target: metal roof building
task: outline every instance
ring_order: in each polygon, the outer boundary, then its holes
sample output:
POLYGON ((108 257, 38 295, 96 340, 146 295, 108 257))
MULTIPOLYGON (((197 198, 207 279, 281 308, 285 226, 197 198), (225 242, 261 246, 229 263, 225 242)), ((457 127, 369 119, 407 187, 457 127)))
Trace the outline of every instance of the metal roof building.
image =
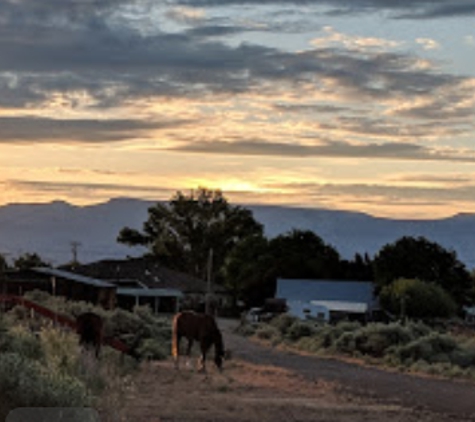
POLYGON ((105 281, 94 278, 81 275, 74 273, 53 268, 45 267, 37 267, 32 269, 33 271, 54 277, 60 277, 75 282, 90 285, 96 287, 114 287, 116 286, 105 281))
POLYGON ((378 302, 374 294, 374 284, 369 281, 348 281, 326 280, 294 279, 284 279, 278 278, 275 297, 285 299, 289 306, 290 314, 295 309, 295 315, 301 317, 302 312, 301 309, 305 303, 310 311, 320 308, 325 310, 325 319, 335 318, 338 315, 366 315, 378 308, 378 302))

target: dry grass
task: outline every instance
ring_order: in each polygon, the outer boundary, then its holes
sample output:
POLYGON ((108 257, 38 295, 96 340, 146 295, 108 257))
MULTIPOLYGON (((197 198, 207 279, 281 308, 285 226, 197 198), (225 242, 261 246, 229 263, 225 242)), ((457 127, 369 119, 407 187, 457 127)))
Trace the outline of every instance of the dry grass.
MULTIPOLYGON (((338 391, 338 386, 319 381, 311 382, 300 377, 287 370, 270 366, 258 366, 238 360, 227 362, 225 371, 220 373, 210 366, 207 374, 198 373, 192 368, 173 369, 171 362, 148 363, 143 365, 140 375, 135 379, 136 387, 128 396, 126 413, 129 421, 140 422, 200 421, 245 422, 271 421, 360 422, 434 422, 434 416, 372 402, 345 395, 338 391)), ((446 422, 444 418, 438 418, 437 422, 446 422)))

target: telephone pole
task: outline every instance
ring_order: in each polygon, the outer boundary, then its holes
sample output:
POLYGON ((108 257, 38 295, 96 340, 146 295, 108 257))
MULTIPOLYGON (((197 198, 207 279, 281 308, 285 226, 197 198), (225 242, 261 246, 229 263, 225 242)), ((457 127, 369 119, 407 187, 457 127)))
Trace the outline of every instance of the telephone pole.
POLYGON ((78 249, 81 245, 81 242, 75 241, 73 241, 70 243, 72 255, 73 256, 72 263, 74 265, 78 264, 78 258, 77 260, 78 253, 78 249))
POLYGON ((205 313, 207 314, 211 314, 211 304, 212 288, 211 284, 213 259, 213 249, 211 248, 209 252, 208 262, 207 281, 206 301, 205 306, 205 313))

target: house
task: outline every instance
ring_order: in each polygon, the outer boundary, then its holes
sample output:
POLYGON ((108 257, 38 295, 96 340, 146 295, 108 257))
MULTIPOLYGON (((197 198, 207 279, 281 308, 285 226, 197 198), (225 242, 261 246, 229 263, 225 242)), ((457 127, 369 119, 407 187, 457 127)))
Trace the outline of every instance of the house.
MULTIPOLYGON (((148 304, 158 312, 175 312, 178 308, 197 309, 203 308, 208 290, 208 284, 204 281, 185 273, 168 268, 162 265, 155 259, 147 257, 120 260, 104 260, 84 265, 67 266, 69 271, 102 280, 117 286, 117 302, 119 307, 130 308, 137 304, 148 304)), ((222 286, 214 285, 212 289, 212 301, 215 307, 222 307, 227 305, 230 300, 230 296, 222 286)))
POLYGON ((135 258, 124 260, 106 260, 84 265, 70 265, 59 268, 38 267, 26 270, 13 270, 2 273, 0 280, 0 294, 21 295, 30 290, 39 289, 68 299, 86 301, 103 307, 107 309, 112 309, 117 306, 122 308, 131 310, 135 305, 149 305, 154 312, 167 313, 174 313, 181 309, 204 310, 205 299, 210 295, 212 309, 216 309, 227 305, 230 301, 230 297, 222 286, 212 286, 212 291, 208 293, 208 284, 204 281, 184 273, 170 269, 149 258, 135 258))
POLYGON ((303 319, 313 319, 325 321, 335 321, 346 319, 365 321, 371 318, 373 312, 379 309, 378 302, 374 294, 374 284, 369 281, 347 281, 325 280, 285 279, 278 279, 275 297, 286 300, 289 313, 303 319))
POLYGON ((0 293, 3 295, 12 295, 21 296, 26 292, 38 289, 44 291, 46 291, 51 294, 52 292, 52 284, 50 278, 44 275, 31 270, 6 270, 0 273, 0 293))
POLYGON ((20 296, 29 291, 37 289, 42 290, 54 295, 62 296, 68 299, 86 301, 103 307, 106 309, 111 309, 115 307, 116 299, 116 287, 112 284, 101 280, 83 276, 69 272, 57 269, 45 267, 39 267, 30 269, 6 271, 0 281, 0 287, 2 294, 16 295, 20 296))

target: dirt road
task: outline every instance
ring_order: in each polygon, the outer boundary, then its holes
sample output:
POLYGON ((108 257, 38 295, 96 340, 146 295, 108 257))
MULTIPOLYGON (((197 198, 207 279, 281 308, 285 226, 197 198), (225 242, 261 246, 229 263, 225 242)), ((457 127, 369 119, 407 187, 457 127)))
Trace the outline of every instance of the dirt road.
POLYGON ((233 359, 226 362, 225 372, 219 373, 210 364, 207 375, 199 374, 192 368, 183 368, 179 371, 175 371, 170 361, 149 364, 145 364, 136 382, 136 388, 127 401, 127 419, 139 422, 216 422, 259 422, 282 421, 301 422, 475 422, 475 386, 471 384, 416 377, 369 368, 334 360, 317 358, 273 349, 256 343, 232 333, 233 322, 220 321, 226 344, 233 352, 233 359))

